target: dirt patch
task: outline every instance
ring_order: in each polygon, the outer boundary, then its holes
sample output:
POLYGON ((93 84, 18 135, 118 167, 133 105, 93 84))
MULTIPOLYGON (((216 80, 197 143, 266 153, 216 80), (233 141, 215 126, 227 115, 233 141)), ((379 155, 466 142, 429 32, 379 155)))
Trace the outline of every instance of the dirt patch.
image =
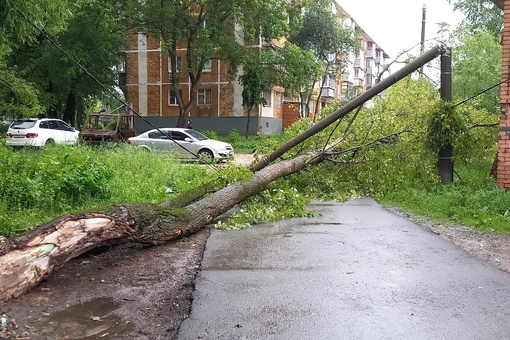
POLYGON ((206 229, 188 238, 162 246, 154 247, 143 247, 139 245, 128 244, 107 249, 102 249, 70 261, 27 294, 21 297, 9 300, 0 307, 1 313, 5 314, 6 322, 10 331, 10 337, 14 338, 12 331, 19 337, 27 339, 174 339, 181 323, 189 314, 191 307, 194 278, 198 272, 209 230, 206 229))

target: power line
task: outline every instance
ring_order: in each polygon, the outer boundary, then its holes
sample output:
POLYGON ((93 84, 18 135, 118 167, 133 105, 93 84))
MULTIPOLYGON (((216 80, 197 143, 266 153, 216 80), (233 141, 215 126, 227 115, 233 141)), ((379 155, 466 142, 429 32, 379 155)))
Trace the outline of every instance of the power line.
POLYGON ((470 97, 452 106, 452 108, 454 108, 463 104, 485 93, 496 87, 501 85, 501 84, 510 80, 510 75, 509 77, 500 82, 500 83, 493 85, 490 87, 477 94, 470 97))

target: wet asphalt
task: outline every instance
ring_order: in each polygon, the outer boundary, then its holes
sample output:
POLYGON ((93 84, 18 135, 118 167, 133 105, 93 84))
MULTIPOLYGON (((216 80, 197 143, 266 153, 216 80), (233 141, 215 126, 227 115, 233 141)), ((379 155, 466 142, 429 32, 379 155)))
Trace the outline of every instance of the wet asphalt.
POLYGON ((260 224, 241 231, 213 231, 207 243, 200 274, 197 278, 191 315, 182 323, 178 335, 179 340, 204 339, 279 339, 283 340, 330 339, 510 339, 510 275, 478 259, 427 229, 389 211, 370 198, 362 198, 343 203, 327 202, 311 204, 310 208, 321 214, 317 217, 289 219, 269 224, 260 224))

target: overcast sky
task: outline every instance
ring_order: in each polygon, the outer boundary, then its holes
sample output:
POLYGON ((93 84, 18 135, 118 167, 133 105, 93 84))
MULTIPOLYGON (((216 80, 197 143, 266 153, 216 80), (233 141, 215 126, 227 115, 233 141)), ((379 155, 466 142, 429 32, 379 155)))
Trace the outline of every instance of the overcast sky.
POLYGON ((436 23, 441 22, 448 22, 454 27, 462 20, 462 14, 458 12, 453 12, 452 6, 449 5, 447 0, 337 0, 338 3, 390 57, 391 61, 401 52, 408 49, 421 42, 422 14, 422 10, 424 3, 426 7, 426 21, 425 40, 436 39, 438 27, 436 23))

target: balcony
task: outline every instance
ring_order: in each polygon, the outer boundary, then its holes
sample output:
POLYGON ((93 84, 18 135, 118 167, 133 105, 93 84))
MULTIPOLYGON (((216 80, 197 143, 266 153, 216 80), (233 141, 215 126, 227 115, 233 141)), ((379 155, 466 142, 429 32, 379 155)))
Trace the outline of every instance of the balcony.
POLYGON ((358 87, 362 87, 363 85, 363 79, 359 78, 355 78, 353 82, 353 86, 358 87))
POLYGON ((373 68, 371 67, 367 67, 366 71, 366 75, 368 76, 372 76, 374 75, 373 68))
POLYGON ((361 60, 360 58, 356 58, 354 61, 354 68, 361 68, 361 60))
POLYGON ((335 89, 331 87, 323 87, 321 91, 321 97, 324 98, 334 98, 335 96, 335 89))
POLYGON ((342 78, 341 76, 342 81, 349 81, 349 73, 346 73, 342 74, 342 78))
POLYGON ((368 59, 372 59, 374 58, 374 54, 373 50, 367 50, 366 53, 366 58, 368 59))

